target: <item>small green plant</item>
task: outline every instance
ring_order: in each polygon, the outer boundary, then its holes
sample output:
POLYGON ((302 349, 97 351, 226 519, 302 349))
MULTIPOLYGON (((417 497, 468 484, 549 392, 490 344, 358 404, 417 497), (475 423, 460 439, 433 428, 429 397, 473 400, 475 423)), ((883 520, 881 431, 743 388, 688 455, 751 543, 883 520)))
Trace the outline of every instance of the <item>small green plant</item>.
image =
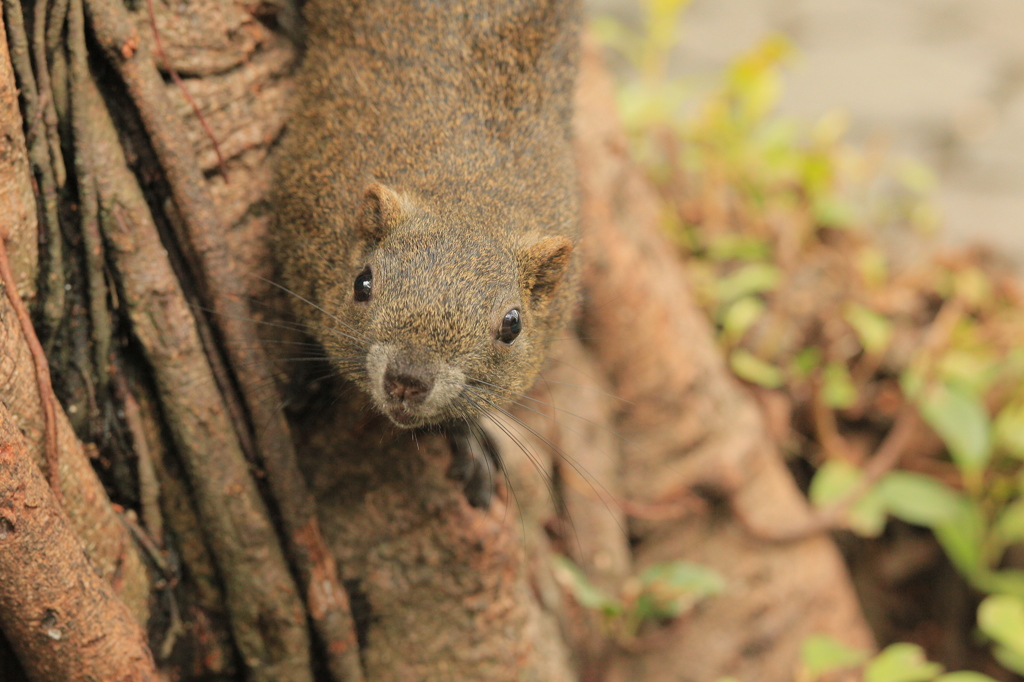
POLYGON ((827 678, 828 674, 857 670, 865 682, 997 682, 989 676, 971 671, 945 673, 942 665, 927 660, 924 650, 917 645, 905 643, 892 644, 872 658, 866 652, 850 648, 831 638, 823 635, 814 635, 805 640, 801 653, 802 666, 797 675, 797 682, 814 682, 827 678))
POLYGON ((602 614, 609 632, 622 644, 634 640, 645 622, 670 620, 684 616, 699 602, 724 591, 725 583, 719 575, 710 569, 682 561, 654 564, 639 574, 625 580, 617 594, 610 594, 594 585, 581 570, 566 557, 555 555, 553 570, 556 581, 582 606, 602 614))

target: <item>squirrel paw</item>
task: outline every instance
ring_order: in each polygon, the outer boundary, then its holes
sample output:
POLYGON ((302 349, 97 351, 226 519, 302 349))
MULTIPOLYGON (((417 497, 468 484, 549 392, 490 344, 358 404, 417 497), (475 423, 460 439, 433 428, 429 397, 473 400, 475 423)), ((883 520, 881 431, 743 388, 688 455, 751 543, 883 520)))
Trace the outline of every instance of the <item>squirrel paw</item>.
POLYGON ((448 432, 448 437, 453 453, 453 458, 447 472, 448 478, 462 483, 466 497, 471 506, 485 510, 489 509, 495 486, 495 474, 501 465, 496 447, 487 434, 475 424, 464 422, 454 425, 448 432))

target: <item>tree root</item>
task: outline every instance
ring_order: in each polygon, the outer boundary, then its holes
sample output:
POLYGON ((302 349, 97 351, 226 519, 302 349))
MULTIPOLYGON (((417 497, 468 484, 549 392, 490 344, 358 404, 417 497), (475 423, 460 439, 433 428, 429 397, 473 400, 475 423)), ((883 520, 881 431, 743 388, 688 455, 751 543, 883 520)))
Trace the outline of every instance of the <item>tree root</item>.
POLYGON ((183 131, 183 125, 168 102, 163 83, 153 63, 147 41, 141 39, 128 22, 123 10, 108 0, 89 0, 90 16, 98 39, 121 75, 139 111, 168 182, 187 233, 187 244, 194 248, 207 301, 214 311, 252 423, 257 425, 256 438, 269 484, 283 524, 285 538, 305 591, 305 601, 317 632, 324 643, 331 672, 338 681, 362 679, 351 612, 332 557, 319 529, 312 498, 299 471, 287 423, 275 406, 281 402, 273 394, 274 384, 250 314, 238 301, 243 290, 230 260, 222 229, 205 183, 183 131))
POLYGON ((8 0, 2 3, 9 40, 9 51, 23 101, 27 133, 26 140, 29 151, 29 157, 38 178, 44 228, 39 242, 46 244, 46 258, 42 261, 46 271, 42 281, 45 285, 41 292, 43 317, 47 330, 57 329, 63 316, 65 299, 65 284, 63 254, 63 239, 58 218, 57 195, 58 187, 45 131, 39 131, 44 117, 44 112, 31 62, 22 6, 20 0, 8 0))
POLYGON ((9 59, 3 15, 0 11, 0 215, 4 216, 4 227, 0 229, 0 237, 7 242, 9 262, 16 287, 23 299, 29 301, 35 298, 38 263, 38 222, 36 204, 31 181, 32 173, 28 158, 12 64, 9 59))
POLYGON ((686 618, 685 627, 663 633, 671 643, 651 650, 619 653, 609 661, 606 680, 659 680, 677 679, 681 669, 694 679, 789 679, 799 658, 803 638, 814 632, 827 633, 852 646, 868 648, 872 640, 836 549, 824 536, 786 545, 768 544, 752 538, 735 518, 725 514, 730 507, 773 527, 786 527, 809 517, 807 506, 766 433, 758 408, 730 376, 706 318, 691 300, 680 263, 660 230, 659 201, 627 159, 625 139, 608 111, 613 109, 610 85, 593 65, 599 58, 592 52, 585 54, 577 110, 578 167, 581 173, 585 243, 584 285, 587 295, 582 324, 588 347, 609 375, 615 393, 631 403, 622 410, 617 424, 624 437, 623 490, 628 499, 662 504, 696 490, 709 501, 709 513, 663 522, 631 519, 634 564, 640 569, 659 562, 686 559, 713 567, 728 581, 729 590, 686 618))
MULTIPOLYGON (((101 576, 120 585, 120 594, 141 623, 146 620, 149 583, 142 561, 126 529, 114 510, 84 451, 82 444, 75 436, 63 411, 55 401, 42 396, 53 395, 48 379, 33 376, 35 364, 30 345, 33 333, 22 305, 19 313, 11 301, 22 287, 30 291, 33 261, 23 243, 32 240, 35 209, 25 205, 20 191, 15 190, 7 196, 18 200, 10 204, 11 212, 4 212, 6 233, 0 236, 5 242, 10 235, 16 236, 21 244, 19 286, 15 286, 14 273, 6 272, 5 296, 0 297, 0 394, 16 425, 26 437, 29 449, 40 467, 56 473, 59 478, 57 488, 63 491, 64 508, 88 552, 95 571, 101 576), (47 454, 47 447, 55 443, 57 455, 47 454), (47 467, 48 459, 54 466, 47 467)), ((27 165, 0 164, 0 189, 15 187, 26 178, 27 165)), ((0 69, 0 92, 10 92, 9 70, 0 69)))
POLYGON ((24 440, 6 408, 0 403, 0 575, 0 626, 33 679, 42 682, 84 682, 97 679, 145 681, 158 679, 142 628, 112 589, 111 585, 96 574, 65 514, 29 454, 24 440))
POLYGON ((235 639, 254 680, 312 680, 304 614, 267 511, 256 488, 202 348, 195 321, 162 245, 138 183, 127 167, 114 125, 91 77, 84 82, 85 106, 84 119, 90 123, 83 144, 95 153, 96 165, 105 169, 104 177, 96 177, 110 264, 120 282, 121 300, 153 371, 161 403, 196 496, 200 516, 226 589, 227 603, 235 639))
POLYGON ((138 463, 137 467, 139 486, 139 495, 142 520, 150 535, 159 547, 164 547, 164 522, 160 504, 160 481, 146 435, 144 423, 138 404, 121 372, 113 371, 112 376, 115 393, 124 410, 126 424, 132 437, 132 444, 138 463))
POLYGON ((56 399, 53 392, 47 359, 33 327, 28 312, 23 303, 17 290, 9 264, 6 246, 6 236, 0 232, 0 281, 4 286, 9 304, 14 311, 21 329, 22 334, 30 350, 35 371, 35 377, 44 418, 44 448, 48 479, 56 499, 63 504, 64 500, 59 473, 59 455, 57 441, 56 408, 56 399))
MULTIPOLYGON (((89 552, 89 557, 97 573, 108 580, 120 580, 119 593, 141 623, 148 619, 147 603, 150 585, 142 560, 124 524, 115 512, 105 491, 63 412, 55 403, 56 441, 59 453, 57 470, 64 495, 64 507, 76 532, 89 552)), ((5 296, 0 301, 0 378, 0 392, 17 426, 26 436, 30 451, 35 455, 40 466, 44 466, 45 421, 37 383, 25 376, 25 368, 32 366, 32 357, 12 307, 5 296)))
MULTIPOLYGON (((83 247, 88 288, 90 327, 93 354, 92 363, 100 387, 105 387, 109 380, 109 352, 111 341, 111 322, 107 299, 107 288, 105 278, 105 261, 102 240, 100 235, 95 165, 92 158, 92 151, 88 144, 91 140, 88 134, 88 109, 84 102, 86 84, 90 79, 85 37, 84 11, 81 0, 72 0, 67 18, 68 36, 67 42, 70 62, 71 117, 75 151, 75 166, 83 247)), ((89 395, 95 395, 95 391, 89 391, 89 395)))
POLYGON ((52 89, 46 48, 47 10, 49 4, 47 0, 36 0, 33 7, 32 48, 38 91, 38 99, 43 127, 49 150, 49 156, 53 169, 55 181, 58 189, 65 185, 67 177, 60 141, 54 94, 52 89))

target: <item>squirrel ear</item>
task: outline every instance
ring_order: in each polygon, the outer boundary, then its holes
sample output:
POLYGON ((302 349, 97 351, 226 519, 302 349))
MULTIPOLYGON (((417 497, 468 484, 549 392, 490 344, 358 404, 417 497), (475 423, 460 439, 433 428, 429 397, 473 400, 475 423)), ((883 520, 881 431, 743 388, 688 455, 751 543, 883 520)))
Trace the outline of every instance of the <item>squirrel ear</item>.
POLYGON ((359 229, 365 239, 373 243, 377 243, 384 239, 407 215, 406 202, 397 192, 382 184, 374 182, 370 184, 365 191, 359 223, 359 229))
POLYGON ((567 238, 560 235, 543 239, 521 251, 518 258, 523 287, 529 291, 534 302, 547 298, 553 293, 565 272, 569 263, 574 244, 567 238))

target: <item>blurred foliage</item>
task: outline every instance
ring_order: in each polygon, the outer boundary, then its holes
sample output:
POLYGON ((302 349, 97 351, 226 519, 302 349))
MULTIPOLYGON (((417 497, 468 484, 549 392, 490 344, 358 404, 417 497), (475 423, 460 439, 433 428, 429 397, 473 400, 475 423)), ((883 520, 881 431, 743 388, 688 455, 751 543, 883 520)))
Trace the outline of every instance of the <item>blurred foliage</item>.
POLYGON ((715 572, 710 569, 683 561, 654 564, 638 575, 626 579, 617 594, 612 595, 594 585, 581 570, 566 557, 555 555, 553 574, 556 580, 581 606, 603 614, 607 630, 620 644, 628 646, 638 635, 641 627, 645 622, 670 620, 685 615, 701 601, 724 591, 725 581, 715 572))
POLYGON ((962 671, 945 673, 942 665, 927 660, 924 650, 918 645, 906 643, 896 643, 889 646, 872 658, 864 651, 852 649, 829 637, 820 635, 807 638, 802 649, 802 668, 796 676, 797 682, 814 682, 835 673, 855 670, 859 671, 864 682, 996 682, 991 676, 972 671, 962 671))
MULTIPOLYGON (((926 166, 847 142, 848 119, 837 110, 804 127, 775 113, 783 85, 784 64, 794 51, 784 37, 770 36, 734 61, 714 91, 697 96, 684 78, 672 76, 668 67, 688 0, 643 0, 647 21, 637 30, 607 18, 595 21, 593 31, 634 70, 619 88, 619 111, 635 156, 664 200, 664 224, 686 260, 694 294, 711 319, 734 374, 785 409, 765 412, 782 451, 812 470, 808 493, 811 503, 834 526, 870 538, 882 534, 891 518, 930 530, 952 564, 984 598, 977 612, 977 627, 1004 668, 1024 675, 1024 571, 1008 562, 1008 550, 1024 543, 1024 302, 1014 276, 978 250, 937 253, 921 245, 941 220, 931 198, 936 179, 926 166), (898 437, 900 424, 912 437, 898 437)), ((944 674, 915 644, 894 643, 873 659, 823 638, 808 640, 801 679, 812 680, 835 668, 860 666, 869 682, 929 680, 972 682, 991 678, 970 672, 944 674)))

